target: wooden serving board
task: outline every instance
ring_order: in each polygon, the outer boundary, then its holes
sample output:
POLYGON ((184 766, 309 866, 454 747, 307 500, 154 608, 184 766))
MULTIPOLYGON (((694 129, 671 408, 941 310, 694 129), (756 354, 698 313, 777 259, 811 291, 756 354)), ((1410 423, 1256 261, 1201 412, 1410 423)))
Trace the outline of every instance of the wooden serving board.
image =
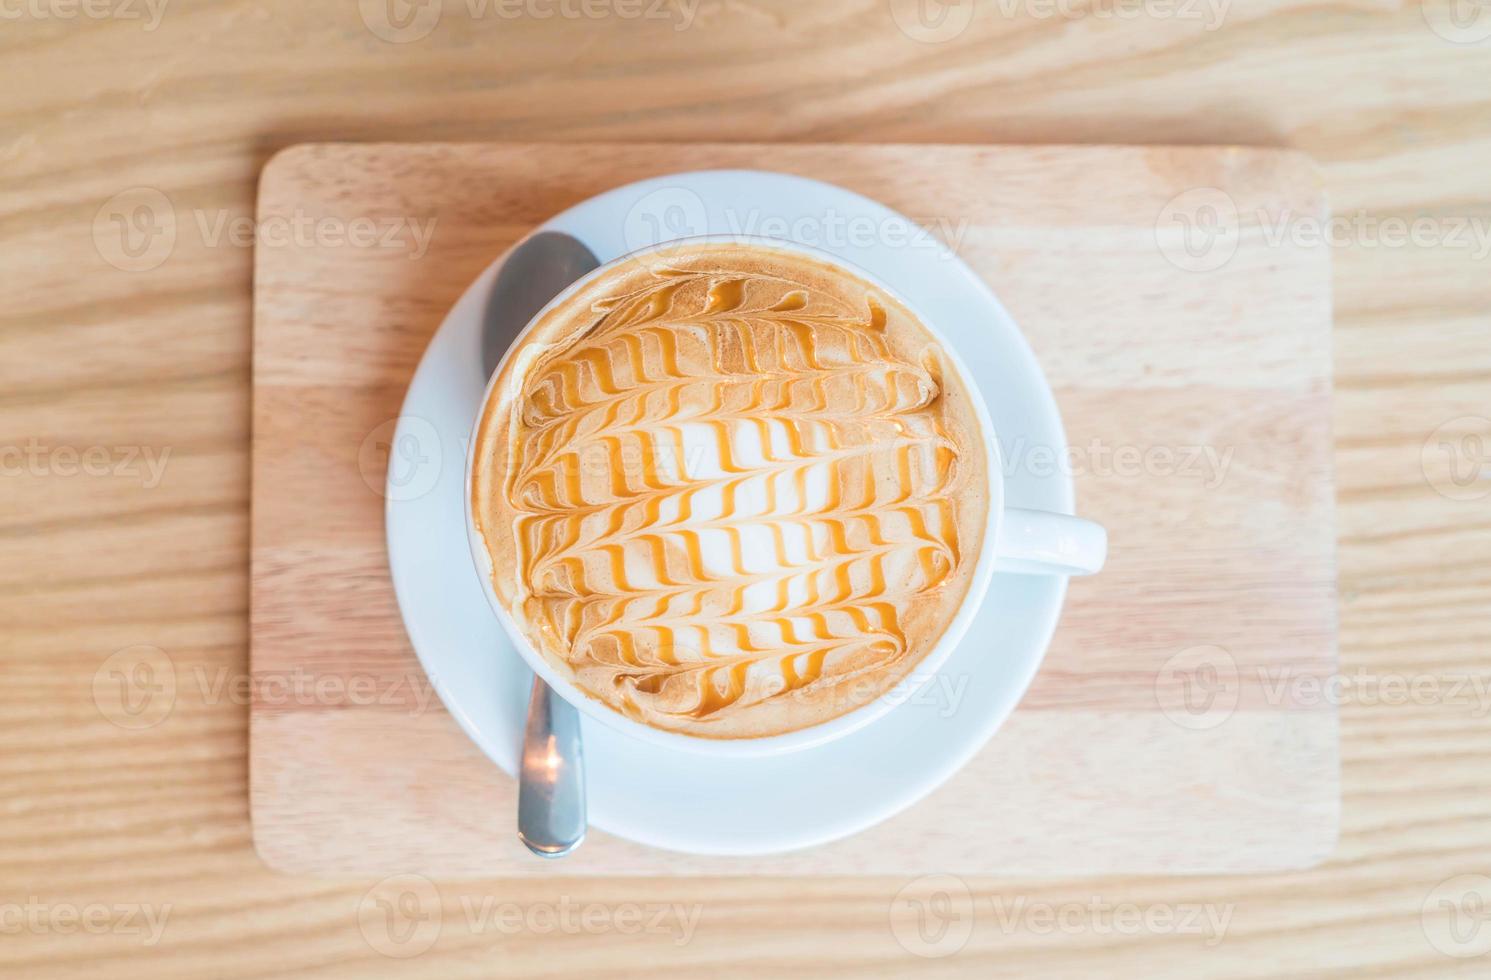
MULTIPOLYGON (((1021 147, 820 145, 303 145, 276 156, 261 179, 255 283, 252 580, 251 806, 258 853, 277 870, 322 874, 417 872, 440 875, 1080 873, 1262 871, 1317 863, 1334 847, 1339 807, 1337 721, 1330 683, 1336 664, 1331 411, 1330 265, 1327 249, 1276 232, 1279 221, 1324 217, 1325 203, 1313 164, 1296 153, 1228 147, 1021 147), (1018 710, 969 766, 926 800, 882 825, 830 846, 764 860, 697 858, 656 851, 595 832, 571 860, 546 864, 524 852, 511 831, 516 785, 477 750, 433 697, 403 629, 386 569, 382 490, 387 440, 417 359, 453 301, 495 256, 548 216, 615 185, 672 171, 757 166, 829 180, 873 197, 937 230, 994 288, 1028 336, 1052 383, 1068 429, 1081 512, 1110 528, 1111 560, 1101 576, 1074 581, 1048 658, 1018 710)), ((1015 465, 1054 465, 1029 455, 1015 465)))

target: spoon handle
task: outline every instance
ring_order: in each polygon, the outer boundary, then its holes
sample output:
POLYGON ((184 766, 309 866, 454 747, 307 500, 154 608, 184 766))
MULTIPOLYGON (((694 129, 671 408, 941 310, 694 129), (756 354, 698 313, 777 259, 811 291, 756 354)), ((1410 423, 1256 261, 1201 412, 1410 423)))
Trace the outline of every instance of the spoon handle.
POLYGON ((585 784, 579 714, 574 707, 558 695, 539 677, 535 677, 531 693, 521 762, 518 809, 518 831, 520 839, 532 852, 542 857, 557 858, 570 853, 583 841, 586 830, 585 784))

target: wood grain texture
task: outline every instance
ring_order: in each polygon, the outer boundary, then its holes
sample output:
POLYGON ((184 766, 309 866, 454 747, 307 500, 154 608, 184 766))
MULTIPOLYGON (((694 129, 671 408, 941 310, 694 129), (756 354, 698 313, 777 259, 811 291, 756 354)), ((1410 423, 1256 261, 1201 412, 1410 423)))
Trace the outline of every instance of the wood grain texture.
MULTIPOLYGON (((260 179, 259 227, 364 220, 388 231, 389 246, 356 247, 336 233, 259 246, 255 262, 250 797, 257 851, 275 869, 291 873, 580 876, 615 874, 933 874, 1262 871, 1311 866, 1335 846, 1339 789, 1335 703, 1310 695, 1335 669, 1334 487, 1330 469, 1329 256, 1326 247, 1278 247, 1250 226, 1223 267, 1200 272, 1157 216, 1183 193, 1209 187, 1244 214, 1326 215, 1317 171, 1305 157, 1285 151, 1202 148, 575 144, 301 145, 275 156, 260 179), (939 229, 964 259, 993 285, 1046 365, 1064 412, 1083 509, 1109 528, 1111 560, 1103 575, 1074 583, 1066 619, 1016 719, 966 769, 922 803, 857 836, 803 853, 735 860, 685 856, 639 847, 594 830, 582 851, 558 865, 529 856, 497 814, 516 812, 516 784, 472 749, 430 691, 400 621, 384 556, 384 465, 403 389, 452 299, 452 271, 483 266, 533 226, 515 214, 554 214, 617 184, 679 171, 761 165, 837 182, 939 229)), ((1050 449, 1018 439, 1003 447, 1009 472, 1059 465, 1050 449)), ((960 709, 951 672, 941 696, 899 709, 941 715, 960 709)), ((742 228, 769 231, 784 215, 735 213, 742 228)), ((826 212, 800 235, 847 235, 826 212)), ((461 445, 465 429, 439 435, 446 445, 461 445)), ((440 467, 435 478, 460 480, 458 467, 440 467)))
POLYGON ((6 804, 0 811, 0 964, 16 976, 393 976, 790 974, 1028 976, 1481 976, 1487 960, 1444 952, 1441 883, 1491 872, 1489 712, 1453 685, 1485 681, 1491 638, 1491 531, 1485 496, 1466 499, 1450 478, 1460 443, 1426 453, 1447 422, 1491 414, 1491 261, 1450 231, 1457 222, 1491 220, 1491 43, 1442 36, 1446 2, 1232 3, 1219 24, 1154 15, 1101 17, 1102 4, 1053 17, 1036 3, 989 7, 945 43, 919 43, 898 29, 888 2, 705 1, 686 31, 669 20, 476 17, 451 0, 428 37, 391 44, 368 30, 360 4, 173 0, 152 31, 142 19, 23 15, 0 30, 0 449, 0 622, 6 804), (920 959, 898 942, 891 902, 907 880, 739 878, 441 882, 438 941, 408 960, 382 955, 358 925, 369 877, 333 881, 275 876, 252 852, 247 786, 248 705, 211 682, 247 676, 251 249, 201 235, 194 215, 252 218, 259 171, 276 150, 305 141, 592 140, 1244 144, 1300 148, 1320 164, 1332 213, 1376 220, 1429 218, 1439 234, 1389 247, 1361 232, 1332 245, 1340 646, 1342 675, 1360 679, 1341 704, 1342 837, 1333 857, 1310 873, 1216 877, 969 878, 977 915, 956 955, 920 959), (184 678, 170 715, 151 728, 120 728, 101 713, 93 679, 117 649, 159 646, 184 678), (161 190, 188 221, 167 260, 130 272, 106 260, 93 221, 113 196, 138 186, 161 190), (512 929, 467 912, 490 898, 536 910, 562 903, 681 903, 703 909, 692 936, 597 926, 570 936, 540 918, 512 929), (1234 911, 1221 943, 1172 929, 1104 930, 1085 906, 1094 898, 1162 910, 1207 903, 1234 911), (122 924, 129 905, 172 909, 159 943, 122 924), (58 449, 119 451, 99 476, 78 471, 58 449), (68 929, 65 911, 106 906, 111 930, 68 929), (1391 678, 1443 683, 1408 701, 1375 694, 1391 678), (131 448, 171 452, 161 480, 123 459, 131 448), (1018 900, 1026 910, 1077 907, 1062 930, 1029 913, 999 917, 1018 900), (34 902, 40 920, 17 928, 10 906, 34 902), (12 450, 36 447, 20 472, 12 450))

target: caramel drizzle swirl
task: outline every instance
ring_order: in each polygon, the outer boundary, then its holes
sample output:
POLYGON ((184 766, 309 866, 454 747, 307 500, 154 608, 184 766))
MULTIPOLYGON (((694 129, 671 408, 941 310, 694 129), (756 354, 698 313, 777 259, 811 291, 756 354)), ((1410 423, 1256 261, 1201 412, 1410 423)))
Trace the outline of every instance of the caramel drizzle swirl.
POLYGON ((527 371, 512 420, 507 495, 516 510, 517 574, 524 613, 574 670, 578 682, 633 714, 686 717, 698 721, 893 666, 910 651, 902 624, 910 603, 939 587, 960 564, 950 492, 959 451, 942 425, 939 364, 930 349, 918 365, 899 359, 884 338, 885 310, 869 295, 862 310, 778 275, 735 276, 663 269, 647 285, 594 306, 592 323, 538 357, 527 371))

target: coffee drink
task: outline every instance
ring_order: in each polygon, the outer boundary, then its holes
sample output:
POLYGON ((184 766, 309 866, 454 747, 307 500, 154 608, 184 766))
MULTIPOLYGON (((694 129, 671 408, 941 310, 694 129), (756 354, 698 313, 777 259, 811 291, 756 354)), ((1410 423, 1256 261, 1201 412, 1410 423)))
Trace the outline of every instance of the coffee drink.
POLYGON ((935 338, 902 303, 850 271, 792 250, 747 244, 683 244, 609 266, 540 318, 506 362, 491 391, 477 430, 471 492, 476 527, 490 557, 495 594, 534 648, 581 691, 633 719, 666 731, 716 738, 762 737, 809 727, 876 699, 908 674, 947 629, 969 588, 988 516, 990 473, 974 397, 935 338))

